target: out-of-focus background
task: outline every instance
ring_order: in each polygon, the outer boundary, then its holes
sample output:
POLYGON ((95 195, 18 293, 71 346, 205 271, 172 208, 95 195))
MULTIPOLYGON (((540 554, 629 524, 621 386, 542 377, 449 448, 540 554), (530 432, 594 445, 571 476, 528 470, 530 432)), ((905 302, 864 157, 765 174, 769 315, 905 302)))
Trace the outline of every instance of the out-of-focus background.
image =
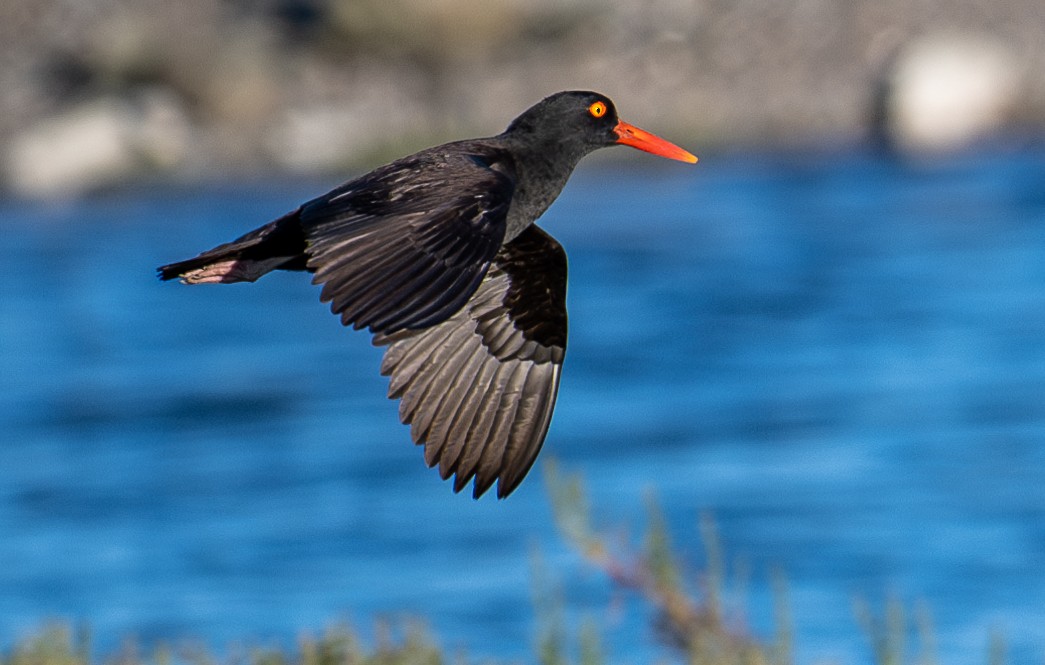
POLYGON ((653 0, 645 3, 598 0, 3 0, 0 17, 0 650, 56 619, 88 625, 102 653, 131 635, 147 644, 188 639, 220 650, 230 644, 285 644, 342 616, 366 627, 373 616, 421 616, 448 651, 483 660, 535 662, 534 558, 560 582, 564 630, 590 620, 601 629, 608 662, 646 663, 671 657, 653 612, 589 567, 557 536, 539 465, 508 501, 453 495, 408 440, 367 335, 342 329, 303 274, 272 274, 255 284, 192 288, 155 280, 155 267, 226 242, 381 162, 444 140, 496 133, 529 104, 559 89, 590 88, 614 98, 623 117, 696 153, 702 161, 689 166, 618 147, 588 158, 541 222, 570 253, 570 343, 559 401, 544 454, 587 479, 590 502, 613 544, 634 543, 649 494, 658 495, 696 588, 706 589, 697 516, 707 511, 718 525, 734 579, 729 629, 749 640, 773 639, 774 569, 786 579, 795 662, 870 663, 876 641, 863 633, 852 609, 856 597, 879 609, 893 596, 919 615, 889 624, 925 663, 1042 662, 1045 655, 1045 12, 1041 0, 653 0))
POLYGON ((643 3, 596 0, 490 0, 478 5, 460 0, 87 0, 7 0, 0 8, 0 149, 4 184, 21 194, 44 195, 68 193, 157 173, 186 175, 281 170, 309 173, 361 165, 433 142, 500 131, 515 114, 547 94, 563 89, 593 88, 612 96, 625 115, 679 137, 698 139, 699 146, 828 145, 870 139, 913 149, 950 147, 1000 132, 1039 134, 1045 124, 1045 16, 1038 0, 786 0, 655 0, 643 3))

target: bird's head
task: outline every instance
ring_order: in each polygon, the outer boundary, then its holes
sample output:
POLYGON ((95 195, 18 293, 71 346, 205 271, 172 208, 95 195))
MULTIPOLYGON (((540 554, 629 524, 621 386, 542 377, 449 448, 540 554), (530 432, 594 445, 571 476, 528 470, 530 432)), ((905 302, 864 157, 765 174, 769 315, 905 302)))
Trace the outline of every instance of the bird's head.
POLYGON ((527 110, 513 121, 506 131, 506 135, 525 137, 532 141, 535 137, 538 144, 554 144, 559 151, 579 153, 578 157, 599 148, 615 145, 625 145, 663 157, 690 163, 697 163, 697 157, 673 144, 620 119, 612 101, 606 96, 591 91, 568 91, 551 95, 527 110))

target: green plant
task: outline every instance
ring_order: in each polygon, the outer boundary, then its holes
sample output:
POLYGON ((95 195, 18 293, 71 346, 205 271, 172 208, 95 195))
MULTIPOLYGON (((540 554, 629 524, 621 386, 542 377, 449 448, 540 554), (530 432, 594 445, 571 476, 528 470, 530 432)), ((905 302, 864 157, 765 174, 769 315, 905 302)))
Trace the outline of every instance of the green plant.
POLYGON ((786 614, 778 609, 778 629, 774 643, 764 645, 740 627, 726 611, 722 600, 726 574, 717 533, 710 517, 703 517, 701 525, 708 563, 706 573, 699 581, 688 579, 682 574, 662 510, 652 496, 647 501, 647 526, 642 545, 637 552, 620 551, 610 545, 610 539, 594 527, 581 477, 563 475, 553 461, 545 466, 545 477, 556 522, 565 539, 592 565, 603 572, 617 585, 633 592, 655 609, 657 634, 664 643, 691 665, 785 665, 791 662, 791 641, 786 614))

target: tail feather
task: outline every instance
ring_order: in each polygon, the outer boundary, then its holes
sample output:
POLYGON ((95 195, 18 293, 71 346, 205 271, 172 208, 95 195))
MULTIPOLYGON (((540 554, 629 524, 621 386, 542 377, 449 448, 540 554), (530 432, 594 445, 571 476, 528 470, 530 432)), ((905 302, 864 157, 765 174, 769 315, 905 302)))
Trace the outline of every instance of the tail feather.
POLYGON ((304 236, 298 220, 298 211, 294 211, 231 242, 220 245, 193 258, 162 266, 158 269, 159 279, 164 280, 179 278, 186 284, 252 281, 275 269, 294 270, 306 270, 306 264, 304 236))

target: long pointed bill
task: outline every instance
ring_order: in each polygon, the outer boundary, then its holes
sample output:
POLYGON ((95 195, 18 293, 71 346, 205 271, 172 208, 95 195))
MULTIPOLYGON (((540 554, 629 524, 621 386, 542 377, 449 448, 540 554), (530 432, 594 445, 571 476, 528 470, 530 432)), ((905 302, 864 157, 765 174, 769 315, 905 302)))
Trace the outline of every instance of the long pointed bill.
POLYGON ((698 158, 685 150, 653 134, 620 120, 614 130, 618 137, 616 143, 628 146, 663 157, 689 163, 696 163, 698 158))

